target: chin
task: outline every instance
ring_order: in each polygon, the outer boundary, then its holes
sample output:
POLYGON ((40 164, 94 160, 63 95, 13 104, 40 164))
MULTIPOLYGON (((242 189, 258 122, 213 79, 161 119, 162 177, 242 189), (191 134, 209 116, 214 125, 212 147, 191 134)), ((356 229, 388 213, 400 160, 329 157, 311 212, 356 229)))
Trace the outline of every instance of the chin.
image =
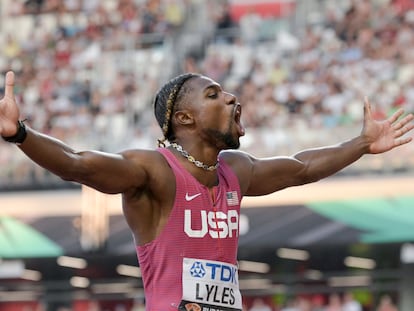
POLYGON ((217 147, 218 148, 222 150, 234 149, 238 149, 240 146, 240 140, 238 135, 235 135, 229 132, 225 133, 220 132, 215 130, 209 130, 208 132, 209 136, 213 138, 217 147))
POLYGON ((238 138, 237 139, 233 138, 231 140, 227 140, 225 143, 225 148, 223 149, 239 149, 240 147, 240 142, 238 138))

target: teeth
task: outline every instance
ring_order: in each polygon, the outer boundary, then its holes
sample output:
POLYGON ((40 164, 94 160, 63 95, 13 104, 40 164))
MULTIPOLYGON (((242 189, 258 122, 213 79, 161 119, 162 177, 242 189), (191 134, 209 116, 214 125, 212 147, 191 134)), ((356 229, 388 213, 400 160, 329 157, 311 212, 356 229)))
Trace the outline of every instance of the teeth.
POLYGON ((239 105, 236 109, 235 114, 235 121, 238 122, 239 122, 241 115, 241 110, 239 105))
POLYGON ((236 108, 236 114, 239 115, 241 114, 241 107, 239 104, 236 108))

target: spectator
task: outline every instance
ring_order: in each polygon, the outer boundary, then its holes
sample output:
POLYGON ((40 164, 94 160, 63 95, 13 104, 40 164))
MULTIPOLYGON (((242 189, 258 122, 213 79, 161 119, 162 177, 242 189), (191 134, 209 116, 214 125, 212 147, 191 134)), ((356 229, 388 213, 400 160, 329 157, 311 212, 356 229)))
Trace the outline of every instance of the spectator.
POLYGON ((330 294, 328 299, 328 303, 325 309, 325 311, 342 311, 342 307, 340 295, 336 293, 331 293, 333 294, 330 294))
POLYGON ((262 298, 255 298, 253 302, 251 308, 250 307, 249 311, 272 311, 272 308, 267 304, 265 302, 262 298))
POLYGON ((375 310, 378 311, 398 311, 398 309, 394 304, 390 296, 388 295, 381 296, 377 309, 375 310))
POLYGON ((362 307, 360 303, 356 300, 354 298, 353 294, 350 292, 346 292, 343 297, 343 304, 342 311, 362 311, 362 307))

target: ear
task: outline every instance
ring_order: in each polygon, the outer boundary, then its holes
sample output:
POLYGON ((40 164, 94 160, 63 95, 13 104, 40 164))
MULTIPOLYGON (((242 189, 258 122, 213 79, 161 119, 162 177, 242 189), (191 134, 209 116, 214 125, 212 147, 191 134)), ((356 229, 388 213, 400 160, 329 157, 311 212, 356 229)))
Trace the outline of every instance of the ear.
POLYGON ((175 111, 174 117, 178 125, 183 125, 185 126, 194 124, 195 122, 193 115, 190 111, 186 110, 175 111))

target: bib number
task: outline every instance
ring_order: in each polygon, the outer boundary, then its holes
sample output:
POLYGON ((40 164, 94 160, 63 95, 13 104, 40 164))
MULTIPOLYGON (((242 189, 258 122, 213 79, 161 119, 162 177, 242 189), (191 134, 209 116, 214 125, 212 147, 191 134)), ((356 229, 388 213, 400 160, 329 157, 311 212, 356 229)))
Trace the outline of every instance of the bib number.
POLYGON ((179 311, 238 311, 242 310, 242 302, 238 279, 238 268, 234 265, 222 262, 216 261, 188 258, 183 258, 183 273, 182 277, 183 291, 183 297, 179 307, 179 311))

